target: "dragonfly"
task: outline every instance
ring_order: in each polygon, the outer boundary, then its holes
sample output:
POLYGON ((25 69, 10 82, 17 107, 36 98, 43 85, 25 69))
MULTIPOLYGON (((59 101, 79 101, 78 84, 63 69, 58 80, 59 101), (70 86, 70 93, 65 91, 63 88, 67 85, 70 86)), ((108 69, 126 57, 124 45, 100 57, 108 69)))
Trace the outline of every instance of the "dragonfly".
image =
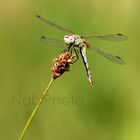
POLYGON ((36 15, 37 18, 50 26, 51 26, 68 33, 65 36, 64 34, 64 39, 62 40, 57 39, 48 37, 49 36, 43 36, 39 39, 42 39, 40 40, 49 44, 55 45, 59 45, 59 46, 65 43, 67 45, 67 49, 66 47, 65 51, 74 52, 76 56, 76 62, 79 58, 78 53, 80 53, 85 67, 88 79, 89 82, 92 87, 93 85, 93 81, 89 66, 87 57, 86 52, 87 49, 89 48, 93 48, 95 52, 96 52, 100 55, 103 56, 112 62, 115 62, 119 64, 124 65, 125 63, 122 59, 121 57, 114 55, 111 54, 93 46, 89 45, 89 43, 85 40, 90 39, 98 39, 110 41, 123 41, 127 40, 127 36, 124 35, 120 33, 115 34, 97 35, 93 35, 83 36, 79 35, 72 31, 68 29, 63 27, 63 26, 58 25, 39 15, 36 15))

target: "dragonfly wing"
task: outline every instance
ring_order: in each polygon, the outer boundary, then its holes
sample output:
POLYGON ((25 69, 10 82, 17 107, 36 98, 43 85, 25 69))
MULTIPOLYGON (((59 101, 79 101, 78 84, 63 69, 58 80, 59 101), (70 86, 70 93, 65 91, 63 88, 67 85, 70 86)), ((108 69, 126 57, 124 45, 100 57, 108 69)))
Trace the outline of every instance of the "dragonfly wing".
POLYGON ((40 39, 40 41, 46 44, 54 46, 62 46, 60 47, 64 46, 64 41, 52 38, 46 36, 42 36, 40 39))
POLYGON ((101 35, 96 35, 86 36, 83 38, 90 39, 99 39, 111 41, 123 41, 127 40, 127 36, 126 36, 122 34, 118 33, 119 34, 115 34, 101 35))
POLYGON ((89 82, 91 86, 93 85, 93 81, 92 78, 89 67, 87 58, 86 53, 86 47, 82 47, 84 48, 80 48, 80 52, 82 57, 83 63, 84 61, 84 66, 85 66, 88 78, 89 82))
POLYGON ((98 48, 94 48, 95 51, 99 54, 105 57, 109 60, 113 62, 115 62, 119 64, 124 65, 125 63, 119 56, 115 56, 98 48))
POLYGON ((45 23, 51 26, 63 31, 70 33, 75 33, 70 30, 63 27, 52 22, 44 18, 39 15, 36 15, 36 17, 45 23))

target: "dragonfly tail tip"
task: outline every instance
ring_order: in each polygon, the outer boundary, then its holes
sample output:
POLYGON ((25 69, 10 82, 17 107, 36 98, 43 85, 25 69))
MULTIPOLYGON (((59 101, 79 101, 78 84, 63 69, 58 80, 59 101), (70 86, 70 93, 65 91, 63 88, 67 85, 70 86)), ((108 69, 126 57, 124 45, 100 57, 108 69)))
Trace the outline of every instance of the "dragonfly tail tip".
POLYGON ((90 84, 90 87, 94 87, 94 83, 92 82, 88 83, 90 84))

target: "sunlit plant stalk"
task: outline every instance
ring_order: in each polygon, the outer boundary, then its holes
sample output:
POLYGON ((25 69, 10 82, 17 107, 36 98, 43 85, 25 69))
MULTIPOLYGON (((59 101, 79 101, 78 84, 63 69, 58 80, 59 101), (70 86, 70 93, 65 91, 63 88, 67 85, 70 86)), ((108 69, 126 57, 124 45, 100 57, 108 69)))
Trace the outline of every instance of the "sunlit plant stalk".
POLYGON ((75 56, 68 52, 62 52, 59 56, 59 58, 54 59, 54 64, 52 68, 52 70, 53 74, 51 79, 48 85, 43 93, 36 106, 32 112, 30 116, 23 129, 19 138, 19 140, 23 140, 24 137, 26 132, 27 132, 28 127, 30 126, 31 122, 35 116, 37 112, 38 111, 40 106, 45 98, 47 94, 55 79, 61 76, 65 71, 69 71, 70 65, 71 64, 73 64, 75 56))
POLYGON ((53 84, 54 78, 51 78, 51 79, 47 87, 39 100, 36 106, 30 116, 21 134, 19 138, 19 140, 22 140, 31 122, 35 116, 35 115, 37 112, 40 106, 47 94, 49 89, 50 89, 51 85, 53 84))

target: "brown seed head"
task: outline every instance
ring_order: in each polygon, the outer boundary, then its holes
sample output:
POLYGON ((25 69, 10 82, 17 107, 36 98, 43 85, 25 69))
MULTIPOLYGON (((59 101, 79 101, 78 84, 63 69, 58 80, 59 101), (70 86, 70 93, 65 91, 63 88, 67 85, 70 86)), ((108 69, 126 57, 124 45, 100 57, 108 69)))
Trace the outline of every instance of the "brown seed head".
POLYGON ((66 52, 62 52, 59 56, 59 57, 54 59, 53 62, 53 67, 51 68, 53 73, 53 78, 55 79, 61 76, 65 71, 69 71, 70 67, 70 63, 71 65, 74 61, 75 55, 70 54, 72 53, 66 52))

